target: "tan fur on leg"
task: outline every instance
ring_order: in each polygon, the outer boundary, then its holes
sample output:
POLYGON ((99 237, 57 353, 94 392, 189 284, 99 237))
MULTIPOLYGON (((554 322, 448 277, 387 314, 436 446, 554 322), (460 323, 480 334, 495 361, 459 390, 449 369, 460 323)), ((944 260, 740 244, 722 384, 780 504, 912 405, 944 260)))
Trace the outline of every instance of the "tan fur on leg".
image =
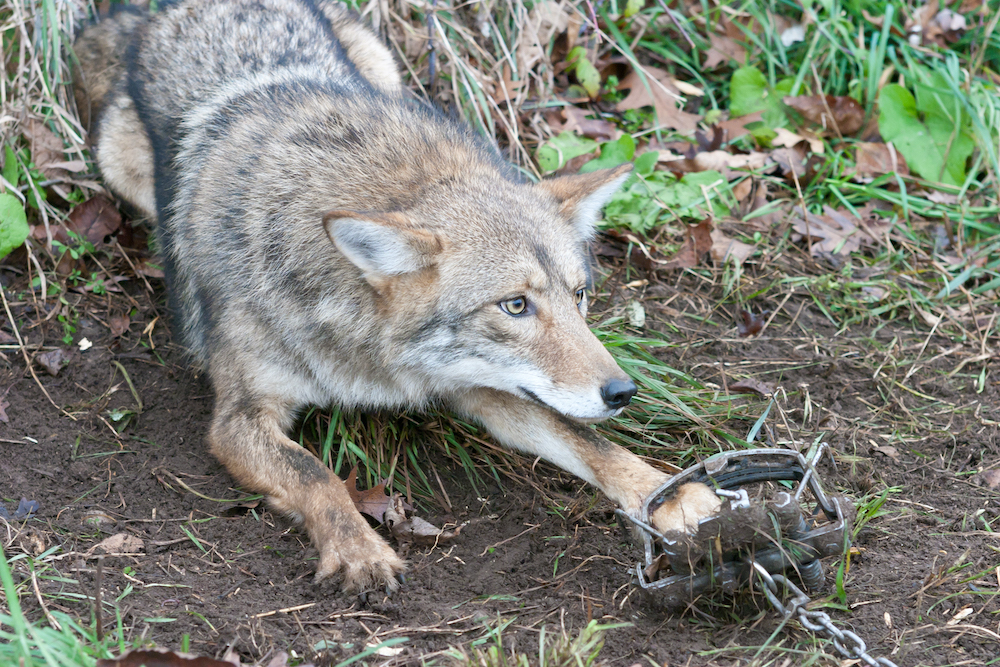
POLYGON ((279 407, 280 402, 252 401, 245 396, 235 397, 231 394, 224 398, 220 393, 209 438, 212 452, 240 482, 249 489, 265 493, 275 509, 301 520, 321 555, 316 575, 317 582, 343 569, 345 590, 356 592, 382 587, 392 590, 398 587, 395 576, 405 570, 405 564, 371 527, 356 509, 342 480, 331 473, 317 458, 283 434, 283 425, 289 421, 290 412, 279 407))

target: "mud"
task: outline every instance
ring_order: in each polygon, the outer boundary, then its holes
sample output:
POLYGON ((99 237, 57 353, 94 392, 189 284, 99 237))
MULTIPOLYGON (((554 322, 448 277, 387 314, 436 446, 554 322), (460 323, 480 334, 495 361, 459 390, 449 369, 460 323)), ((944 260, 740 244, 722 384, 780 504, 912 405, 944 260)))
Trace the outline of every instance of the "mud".
MULTIPOLYGON (((365 601, 339 593, 335 582, 312 583, 316 554, 302 531, 246 496, 203 446, 212 406, 211 388, 188 368, 164 325, 162 293, 150 295, 134 282, 122 283, 139 309, 122 295, 74 295, 81 318, 73 342, 85 337, 94 344, 87 350, 62 345, 57 321, 37 324, 49 311, 15 300, 19 275, 4 274, 8 298, 27 344, 70 349, 70 363, 54 378, 36 366, 43 387, 75 420, 53 407, 28 373, 16 344, 3 344, 0 377, 9 423, 0 423, 0 498, 11 513, 22 496, 42 506, 36 517, 0 526, 7 556, 48 552, 37 564, 39 590, 49 610, 62 610, 92 625, 97 563, 95 544, 119 532, 142 539, 141 551, 101 559, 105 628, 120 615, 127 641, 143 638, 177 649, 187 635, 192 652, 216 656, 232 643, 245 661, 260 660, 279 648, 323 664, 334 664, 371 644, 397 637, 407 637, 398 656, 378 658, 379 665, 441 661, 450 647, 492 643, 491 630, 503 626, 503 646, 537 654, 539 631, 576 633, 590 621, 631 624, 610 630, 601 657, 612 665, 746 665, 765 642, 774 664, 797 664, 819 651, 835 652, 793 623, 770 639, 781 620, 758 595, 696 604, 682 614, 670 614, 646 601, 633 584, 631 569, 642 554, 618 525, 609 502, 570 476, 544 464, 514 458, 520 479, 484 474, 476 491, 453 459, 426 448, 445 502, 414 499, 419 515, 438 525, 468 523, 454 544, 404 549, 410 565, 407 585, 391 598, 371 593, 365 601), (103 323, 122 309, 133 311, 129 330, 117 339, 103 323), (123 366, 136 390, 134 395, 114 361, 123 366), (130 410, 128 427, 111 421, 130 410)), ((980 340, 954 340, 904 320, 860 326, 839 333, 805 294, 788 299, 761 338, 740 340, 726 308, 714 310, 708 324, 690 316, 712 305, 713 294, 694 280, 666 277, 643 294, 649 325, 667 332, 677 345, 657 353, 667 362, 725 390, 738 378, 751 377, 780 386, 779 431, 824 436, 837 454, 839 476, 827 484, 860 501, 891 489, 882 507, 861 531, 844 580, 845 603, 834 594, 814 597, 837 622, 863 636, 876 656, 891 656, 899 665, 986 664, 1000 656, 1000 540, 997 536, 1000 489, 989 489, 981 472, 1000 467, 1000 386, 994 360, 957 366, 977 353, 980 340), (986 383, 977 394, 977 377, 986 362, 986 383)), ((44 616, 36 595, 26 594, 21 603, 32 620, 44 616)), ((418 417, 417 438, 439 428, 436 416, 418 417)), ((755 307, 774 309, 782 299, 761 298, 755 307)), ((17 580, 31 579, 22 559, 14 571, 17 580)), ((623 299, 616 296, 602 306, 613 315, 623 299)), ((623 293, 613 277, 604 287, 611 295, 623 293)))

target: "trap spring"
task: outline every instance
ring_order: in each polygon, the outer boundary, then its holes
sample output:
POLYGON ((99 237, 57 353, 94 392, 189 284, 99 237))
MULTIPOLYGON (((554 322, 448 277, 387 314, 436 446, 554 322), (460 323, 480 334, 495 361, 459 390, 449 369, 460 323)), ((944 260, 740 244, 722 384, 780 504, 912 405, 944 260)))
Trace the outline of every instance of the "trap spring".
POLYGON ((639 527, 644 547, 644 562, 635 566, 640 586, 664 607, 678 608, 702 594, 717 590, 731 593, 749 584, 755 561, 772 574, 795 569, 808 589, 817 590, 824 585, 821 557, 844 553, 849 546, 849 530, 856 512, 852 503, 843 496, 828 496, 822 488, 814 468, 827 447, 823 443, 809 461, 801 453, 787 449, 758 449, 717 454, 669 479, 644 501, 638 519, 620 511, 619 516, 639 527), (651 514, 682 485, 691 482, 700 482, 716 489, 719 495, 728 500, 718 514, 701 521, 696 535, 661 534, 651 524, 651 514), (765 482, 794 483, 789 490, 780 490, 767 500, 751 499, 744 487, 765 482), (808 501, 816 505, 807 521, 799 504, 808 501), (811 498, 803 497, 808 490, 811 498))

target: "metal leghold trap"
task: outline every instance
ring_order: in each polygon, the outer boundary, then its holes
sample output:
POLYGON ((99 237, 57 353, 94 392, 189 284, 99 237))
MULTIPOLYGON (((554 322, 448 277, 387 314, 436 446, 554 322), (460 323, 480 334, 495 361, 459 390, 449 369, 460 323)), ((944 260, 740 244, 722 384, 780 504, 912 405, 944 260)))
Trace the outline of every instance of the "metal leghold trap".
POLYGON ((639 518, 619 514, 638 527, 644 545, 644 562, 635 566, 640 586, 658 603, 669 608, 680 608, 704 593, 715 591, 731 593, 751 582, 755 562, 772 575, 795 569, 808 589, 817 591, 824 586, 823 557, 842 554, 850 547, 850 531, 856 512, 853 504, 844 496, 828 496, 821 486, 815 467, 827 447, 821 444, 810 461, 800 453, 790 449, 760 449, 719 453, 669 479, 644 501, 639 518), (653 512, 672 497, 680 486, 697 481, 715 489, 724 500, 718 513, 700 522, 695 535, 675 533, 661 534, 650 524, 653 512))

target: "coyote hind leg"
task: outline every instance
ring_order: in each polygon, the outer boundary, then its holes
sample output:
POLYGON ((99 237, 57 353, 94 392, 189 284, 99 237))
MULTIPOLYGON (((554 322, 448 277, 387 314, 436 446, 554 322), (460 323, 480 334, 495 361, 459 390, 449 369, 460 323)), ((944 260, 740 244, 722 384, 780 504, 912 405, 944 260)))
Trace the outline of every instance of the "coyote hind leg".
POLYGON ((395 577, 405 569, 405 564, 373 529, 356 509, 343 482, 310 453, 283 434, 291 419, 292 409, 279 401, 253 400, 217 391, 217 402, 209 439, 211 451, 240 483, 249 489, 264 493, 274 508, 303 522, 313 543, 319 549, 320 559, 315 579, 321 580, 339 571, 344 572, 343 588, 352 593, 384 587, 393 591, 398 585, 395 577))

